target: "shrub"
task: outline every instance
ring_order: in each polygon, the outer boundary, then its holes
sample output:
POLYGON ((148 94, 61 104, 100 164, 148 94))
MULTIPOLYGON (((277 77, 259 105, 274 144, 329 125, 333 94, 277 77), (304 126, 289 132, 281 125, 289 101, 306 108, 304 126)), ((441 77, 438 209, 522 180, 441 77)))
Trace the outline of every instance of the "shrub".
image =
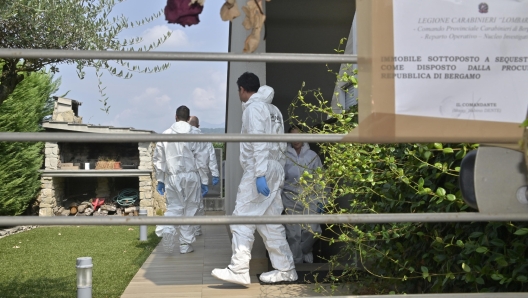
MULTIPOLYGON (((368 273, 368 281, 386 286, 377 292, 446 292, 527 291, 528 271, 527 251, 528 243, 528 227, 526 223, 504 222, 463 222, 459 223, 404 223, 328 225, 323 236, 317 235, 321 240, 342 246, 341 252, 327 259, 332 266, 344 266, 343 276, 332 276, 331 283, 354 281, 358 273, 351 256, 357 256, 358 266, 368 273)), ((330 214, 379 213, 472 212, 463 202, 458 184, 460 162, 467 152, 477 148, 479 144, 353 144, 330 144, 320 143, 319 148, 324 161, 324 168, 313 174, 306 172, 300 180, 306 190, 297 199, 302 202, 313 196, 313 192, 319 192, 317 196, 326 198, 325 212, 330 214)), ((310 134, 347 133, 357 127, 357 105, 348 111, 334 112, 318 90, 304 90, 304 84, 290 110, 291 123, 307 128, 310 134), (300 110, 320 113, 332 120, 314 126, 296 116, 300 110)), ((346 81, 357 87, 356 71, 349 70, 342 75, 336 74, 338 82, 346 81)))
MULTIPOLYGON (((27 142, 0 142, 0 215, 18 215, 24 213, 31 201, 35 199, 40 188, 40 177, 39 170, 42 166, 44 145, 41 141, 37 143, 27 142)), ((43 117, 51 112, 51 94, 57 91, 60 81, 54 80, 52 76, 46 73, 33 73, 18 85, 14 91, 0 107, 0 131, 7 132, 37 132, 41 130, 40 124, 43 117)))

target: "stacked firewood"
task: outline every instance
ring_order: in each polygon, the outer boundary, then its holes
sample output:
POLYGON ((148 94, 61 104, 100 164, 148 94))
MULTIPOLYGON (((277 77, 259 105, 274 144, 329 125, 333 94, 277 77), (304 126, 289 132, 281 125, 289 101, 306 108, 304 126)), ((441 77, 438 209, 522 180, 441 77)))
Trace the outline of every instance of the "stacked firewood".
POLYGON ((134 206, 124 207, 114 202, 107 202, 103 199, 91 199, 87 201, 77 202, 73 202, 68 205, 68 207, 60 207, 56 208, 55 213, 56 216, 106 216, 110 215, 125 216, 138 216, 139 212, 139 206, 134 206))

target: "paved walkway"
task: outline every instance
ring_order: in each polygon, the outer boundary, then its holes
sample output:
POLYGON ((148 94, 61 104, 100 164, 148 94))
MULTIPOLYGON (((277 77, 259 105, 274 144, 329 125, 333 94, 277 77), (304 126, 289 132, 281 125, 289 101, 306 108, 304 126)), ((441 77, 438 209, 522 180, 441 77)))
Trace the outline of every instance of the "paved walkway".
POLYGON ((252 284, 248 288, 230 283, 224 283, 210 275, 213 268, 225 268, 229 263, 231 255, 231 245, 228 235, 227 226, 214 225, 216 226, 202 226, 203 235, 198 237, 193 245, 195 252, 188 254, 179 254, 177 247, 174 253, 170 254, 165 253, 160 243, 136 274, 123 294, 121 298, 152 297, 300 297, 318 296, 322 294, 314 293, 312 285, 271 285, 261 286, 258 282, 256 275, 269 270, 267 262, 252 262, 250 271, 252 284))

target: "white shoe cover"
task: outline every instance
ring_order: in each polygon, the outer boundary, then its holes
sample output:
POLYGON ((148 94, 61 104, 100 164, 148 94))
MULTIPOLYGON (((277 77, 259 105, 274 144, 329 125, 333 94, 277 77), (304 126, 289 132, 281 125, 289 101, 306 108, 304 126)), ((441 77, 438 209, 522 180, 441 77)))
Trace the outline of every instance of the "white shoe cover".
POLYGON ((163 232, 162 237, 162 245, 166 253, 172 253, 174 249, 176 236, 175 238, 175 233, 167 232, 163 232))
POLYGON ((295 281, 299 278, 295 269, 294 269, 287 271, 283 271, 275 270, 261 274, 259 278, 262 282, 267 283, 274 283, 286 281, 295 281))
POLYGON ((180 253, 183 254, 190 253, 194 251, 193 247, 189 244, 180 244, 180 253))
POLYGON ((303 254, 303 259, 304 263, 313 263, 313 254, 314 253, 310 252, 306 254, 303 254))
POLYGON ((248 272, 240 274, 235 273, 228 268, 223 268, 225 269, 214 269, 212 272, 212 276, 218 279, 232 283, 248 286, 250 285, 250 276, 248 272))

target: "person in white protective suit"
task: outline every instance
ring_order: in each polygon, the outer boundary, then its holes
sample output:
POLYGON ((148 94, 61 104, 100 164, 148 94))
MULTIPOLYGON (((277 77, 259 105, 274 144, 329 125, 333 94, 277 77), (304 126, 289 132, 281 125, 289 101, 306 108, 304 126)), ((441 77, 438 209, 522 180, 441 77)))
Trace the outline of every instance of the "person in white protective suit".
MULTIPOLYGON (((167 210, 163 216, 194 216, 199 206, 202 194, 207 192, 208 177, 207 172, 207 156, 204 152, 200 143, 192 142, 157 142, 153 160, 158 181, 157 190, 162 196, 166 193, 167 210)), ((179 235, 180 253, 189 253, 194 250, 191 244, 195 242, 194 227, 189 225, 174 226, 170 225, 158 225, 155 233, 162 238, 162 244, 167 253, 171 253, 175 244, 177 236, 179 235)), ((166 134, 183 134, 196 133, 188 122, 190 110, 185 106, 180 106, 176 111, 176 122, 168 129, 162 133, 166 134)))
MULTIPOLYGON (((211 173, 212 177, 212 185, 214 186, 219 183, 219 172, 216 157, 215 150, 212 143, 208 142, 206 143, 202 143, 203 148, 208 156, 208 167, 211 173)), ((199 121, 198 117, 194 116, 190 116, 190 118, 188 122, 193 128, 198 133, 202 133, 199 127, 199 121)), ((205 209, 203 195, 199 207, 196 214, 198 216, 205 216, 205 209)), ((196 224, 195 229, 195 236, 199 236, 202 235, 201 226, 196 224)))
MULTIPOLYGON (((298 142, 292 142, 288 147, 286 155, 285 172, 285 183, 282 192, 282 200, 285 209, 285 213, 289 215, 308 214, 317 214, 319 201, 312 195, 303 193, 303 189, 299 182, 300 178, 305 171, 312 173, 318 168, 323 166, 319 157, 306 143, 298 142), (302 195, 301 201, 297 198, 302 195)), ((322 234, 321 226, 317 224, 299 225, 301 224, 285 224, 286 235, 295 263, 313 263, 313 255, 312 251, 315 240, 313 233, 322 234)), ((289 133, 301 133, 300 129, 294 126, 289 129, 289 133)))
MULTIPOLYGON (((283 210, 283 206, 280 194, 284 181, 284 168, 286 143, 256 142, 245 142, 240 144, 240 162, 244 171, 237 194, 233 216, 247 216, 280 215, 283 210)), ((272 264, 275 270, 261 274, 259 279, 263 282, 270 283, 285 281, 294 281, 298 278, 290 249, 286 239, 284 226, 280 224, 254 225, 248 224, 230 225, 232 236, 232 253, 231 262, 226 269, 213 269, 212 275, 221 280, 246 286, 250 284, 249 265, 255 230, 262 236, 272 264)), ((284 129, 282 115, 276 106, 271 104, 274 94, 273 88, 266 86, 260 87, 260 80, 255 74, 247 72, 240 76, 237 82, 243 112, 241 134, 284 134, 284 129)))

